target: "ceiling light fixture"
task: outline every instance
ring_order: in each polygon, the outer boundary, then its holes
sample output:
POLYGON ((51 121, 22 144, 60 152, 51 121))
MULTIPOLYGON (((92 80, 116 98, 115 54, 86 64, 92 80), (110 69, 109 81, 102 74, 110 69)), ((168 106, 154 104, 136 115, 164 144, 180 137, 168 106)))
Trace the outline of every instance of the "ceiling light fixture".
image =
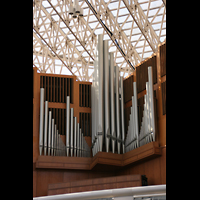
POLYGON ((73 17, 73 18, 77 18, 77 15, 80 15, 78 16, 83 17, 83 8, 80 8, 79 1, 78 0, 74 0, 73 2, 73 6, 71 2, 69 9, 69 14, 74 16, 73 17))

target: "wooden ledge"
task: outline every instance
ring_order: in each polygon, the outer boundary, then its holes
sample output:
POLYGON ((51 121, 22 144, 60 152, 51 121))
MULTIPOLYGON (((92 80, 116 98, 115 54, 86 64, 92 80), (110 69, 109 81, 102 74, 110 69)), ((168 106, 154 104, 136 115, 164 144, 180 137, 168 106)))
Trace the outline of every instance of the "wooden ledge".
POLYGON ((147 144, 123 154, 114 154, 110 152, 109 153, 103 152, 98 152, 93 158, 81 157, 75 157, 53 156, 39 156, 37 161, 36 164, 36 168, 43 168, 62 169, 70 169, 85 170, 89 170, 93 169, 96 165, 101 165, 101 164, 105 165, 122 167, 132 163, 136 163, 136 162, 156 157, 161 155, 161 149, 158 144, 157 142, 152 142, 147 144))
POLYGON ((116 176, 99 178, 89 179, 74 181, 70 182, 66 182, 49 184, 48 187, 48 195, 54 195, 68 193, 80 192, 87 191, 91 191, 105 189, 109 189, 120 188, 131 187, 142 186, 143 182, 142 180, 142 176, 139 174, 135 175, 128 175, 116 176))
POLYGON ((56 156, 39 156, 37 161, 36 162, 36 168, 45 168, 62 169, 69 169, 86 170, 90 170, 90 166, 92 159, 93 158, 83 157, 74 157, 56 156))

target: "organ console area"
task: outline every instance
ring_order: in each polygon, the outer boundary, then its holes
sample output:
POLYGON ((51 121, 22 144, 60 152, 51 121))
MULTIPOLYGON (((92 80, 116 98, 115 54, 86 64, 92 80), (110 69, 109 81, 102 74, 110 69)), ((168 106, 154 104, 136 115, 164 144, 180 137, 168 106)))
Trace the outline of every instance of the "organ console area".
MULTIPOLYGON (((60 184, 71 184, 79 181, 77 188, 73 185, 73 192, 80 191, 85 191, 84 186, 89 180, 92 184, 96 179, 96 184, 100 184, 104 178, 110 180, 115 177, 124 177, 123 182, 120 187, 126 187, 131 186, 130 179, 128 182, 128 176, 137 175, 138 180, 138 184, 142 183, 141 177, 145 177, 149 185, 166 184, 166 42, 159 45, 158 52, 153 55, 136 66, 136 70, 125 78, 121 77, 118 66, 114 66, 114 54, 108 52, 108 42, 103 40, 102 35, 98 35, 96 58, 94 64, 93 82, 85 82, 77 81, 76 76, 38 73, 36 67, 33 68, 33 197, 51 194, 61 194, 67 191, 60 188, 60 184)), ((94 190, 91 183, 91 189, 88 185, 87 191, 94 190)), ((109 187, 112 188, 112 184, 110 183, 109 187)))

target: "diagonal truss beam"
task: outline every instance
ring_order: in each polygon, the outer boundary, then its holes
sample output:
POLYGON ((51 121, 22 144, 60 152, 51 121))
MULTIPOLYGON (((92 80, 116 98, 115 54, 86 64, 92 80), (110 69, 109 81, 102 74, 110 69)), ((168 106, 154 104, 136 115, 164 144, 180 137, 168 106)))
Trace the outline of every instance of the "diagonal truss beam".
POLYGON ((134 5, 132 0, 131 2, 130 0, 130 4, 128 0, 122 0, 124 4, 128 10, 134 21, 137 25, 142 34, 143 35, 150 46, 154 53, 157 51, 158 43, 159 45, 159 40, 153 28, 150 23, 149 24, 148 18, 144 13, 142 9, 137 0, 134 0, 134 5), (135 10, 138 9, 138 11, 135 10))
POLYGON ((103 28, 110 38, 129 66, 134 70, 135 70, 135 68, 131 63, 129 59, 129 56, 124 53, 127 52, 131 52, 134 56, 135 65, 136 64, 138 64, 138 60, 141 61, 141 58, 135 49, 131 44, 128 50, 128 47, 125 52, 125 48, 119 45, 119 39, 117 42, 117 38, 119 38, 119 31, 122 38, 123 42, 124 40, 124 44, 126 43, 125 41, 129 41, 125 34, 120 28, 119 24, 116 22, 115 18, 108 8, 108 2, 106 5, 105 2, 100 0, 100 1, 101 2, 95 1, 96 4, 94 5, 91 4, 88 0, 84 0, 85 2, 88 6, 103 28), (101 18, 101 15, 105 15, 109 17, 110 25, 110 26, 113 30, 113 32, 110 31, 112 30, 107 27, 104 23, 101 18), (99 10, 97 10, 97 2, 99 3, 99 10), (104 9, 103 11, 102 9, 102 4, 104 7, 104 9), (103 13, 104 10, 106 10, 107 10, 106 13, 103 13), (113 20, 116 23, 112 23, 113 20), (117 31, 116 29, 117 26, 117 31))
MULTIPOLYGON (((47 41, 46 43, 46 41, 41 35, 35 26, 34 28, 33 26, 34 31, 39 35, 41 39, 51 50, 56 56, 63 64, 63 65, 67 67, 70 72, 75 76, 77 77, 71 70, 64 62, 59 56, 56 52, 48 43, 47 41)), ((34 37, 36 35, 33 31, 34 37)))
MULTIPOLYGON (((75 47, 74 46, 70 40, 71 39, 68 39, 67 35, 64 33, 56 22, 50 15, 41 3, 39 4, 37 1, 36 4, 38 7, 38 9, 42 10, 46 16, 45 17, 49 19, 51 22, 52 27, 53 25, 54 30, 55 30, 61 34, 65 39, 66 37, 67 43, 70 47, 71 48, 75 47)), ((87 63, 87 61, 82 57, 80 53, 77 49, 76 47, 75 50, 75 51, 78 56, 78 58, 80 58, 82 62, 87 63)), ((61 56, 60 54, 60 57, 62 57, 65 55, 61 56)), ((38 28, 38 24, 37 22, 37 26, 38 28)), ((37 21, 39 21, 38 19, 37 21)))
POLYGON ((66 24, 66 22, 55 8, 51 2, 52 1, 47 0, 48 2, 59 17, 62 21, 67 27, 68 28, 75 38, 81 45, 87 53, 92 59, 93 61, 94 59, 94 58, 86 48, 84 44, 83 46, 83 42, 79 40, 79 39, 76 35, 72 30, 68 24, 67 22, 66 24))

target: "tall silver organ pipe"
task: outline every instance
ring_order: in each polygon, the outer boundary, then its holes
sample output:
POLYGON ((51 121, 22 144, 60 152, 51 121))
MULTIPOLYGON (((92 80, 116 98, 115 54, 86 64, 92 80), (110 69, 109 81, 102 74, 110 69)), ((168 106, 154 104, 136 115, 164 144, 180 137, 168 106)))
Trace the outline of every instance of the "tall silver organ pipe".
POLYGON ((103 116, 104 112, 103 105, 103 71, 103 36, 102 34, 97 36, 98 43, 97 45, 97 49, 98 61, 97 59, 98 67, 98 80, 99 78, 98 85, 99 83, 98 92, 99 92, 98 99, 99 100, 98 105, 98 125, 97 129, 98 137, 99 147, 99 151, 102 151, 103 141, 103 136, 104 134, 103 129, 104 131, 103 116))
POLYGON ((81 156, 80 155, 79 151, 80 152, 80 150, 79 150, 80 148, 80 138, 79 140, 80 133, 79 135, 80 131, 80 127, 78 122, 77 127, 77 157, 81 156))
POLYGON ((153 88, 153 76, 152 67, 150 67, 152 66, 148 67, 148 72, 149 88, 149 97, 150 105, 150 109, 151 117, 150 115, 151 123, 151 131, 153 134, 153 141, 155 141, 155 122, 154 107, 154 103, 153 99, 154 101, 153 95, 154 97, 153 88))
POLYGON ((81 132, 82 132, 80 127, 79 134, 79 156, 82 157, 82 136, 81 132))
POLYGON ((121 142, 120 125, 120 115, 119 111, 120 113, 119 106, 119 70, 118 66, 115 66, 115 99, 116 105, 115 103, 116 109, 115 108, 116 112, 116 115, 115 113, 116 120, 116 124, 117 140, 117 150, 119 155, 120 153, 121 142))
POLYGON ((134 113, 135 127, 134 126, 135 130, 135 134, 136 138, 137 147, 139 147, 138 140, 139 132, 138 123, 138 119, 137 104, 137 91, 136 82, 133 82, 133 91, 134 89, 133 93, 134 97, 133 95, 134 101, 134 105, 132 105, 134 108, 134 113))
POLYGON ((42 155, 43 145, 43 132, 44 116, 44 88, 40 88, 40 121, 39 136, 39 151, 40 155, 42 155))
POLYGON ((47 145, 47 131, 48 125, 47 127, 48 119, 48 101, 45 101, 45 117, 44 132, 44 155, 46 155, 47 145))
POLYGON ((73 128, 73 115, 74 111, 73 113, 73 108, 71 108, 71 113, 70 111, 71 115, 71 120, 70 118, 71 124, 70 128, 71 134, 70 140, 71 139, 70 145, 71 153, 71 158, 73 155, 73 137, 74 133, 73 128))
POLYGON ((112 153, 115 153, 115 140, 116 136, 115 127, 115 112, 114 114, 115 109, 114 92, 114 53, 109 53, 110 59, 110 66, 109 71, 110 69, 109 75, 110 73, 110 102, 111 108, 110 106, 111 120, 111 127, 112 149, 112 153))
POLYGON ((48 156, 50 156, 51 146, 51 121, 53 120, 51 118, 52 114, 51 116, 51 111, 49 111, 49 117, 48 130, 48 156))
POLYGON ((77 146, 77 142, 76 144, 77 140, 76 142, 77 138, 77 117, 75 117, 74 120, 74 157, 76 157, 77 146))
POLYGON ((104 82, 103 80, 104 86, 104 92, 105 90, 104 97, 104 103, 105 113, 104 111, 105 117, 105 126, 104 124, 105 129, 104 130, 105 136, 106 152, 109 152, 110 132, 110 114, 109 97, 109 65, 108 44, 108 40, 104 40, 103 43, 103 54, 104 60, 103 58, 104 66, 104 82))
POLYGON ((51 140, 51 154, 53 157, 54 149, 54 126, 55 128, 54 123, 54 119, 52 119, 52 126, 51 131, 52 129, 51 140))
POLYGON ((59 136, 58 131, 57 129, 56 136, 56 156, 59 156, 59 137, 58 139, 59 136))
POLYGON ((54 130, 54 156, 56 156, 56 143, 57 145, 56 137, 57 129, 57 125, 55 123, 54 130))
POLYGON ((124 101, 123 86, 123 78, 124 77, 120 76, 120 85, 121 101, 121 125, 122 141, 122 151, 124 155, 125 151, 125 144, 124 146, 125 138, 125 131, 124 116, 124 101))
POLYGON ((69 131, 69 127, 70 123, 69 125, 70 117, 70 100, 69 96, 67 96, 66 101, 66 148, 67 152, 66 150, 67 156, 69 156, 69 141, 70 137, 69 139, 70 135, 69 131))

